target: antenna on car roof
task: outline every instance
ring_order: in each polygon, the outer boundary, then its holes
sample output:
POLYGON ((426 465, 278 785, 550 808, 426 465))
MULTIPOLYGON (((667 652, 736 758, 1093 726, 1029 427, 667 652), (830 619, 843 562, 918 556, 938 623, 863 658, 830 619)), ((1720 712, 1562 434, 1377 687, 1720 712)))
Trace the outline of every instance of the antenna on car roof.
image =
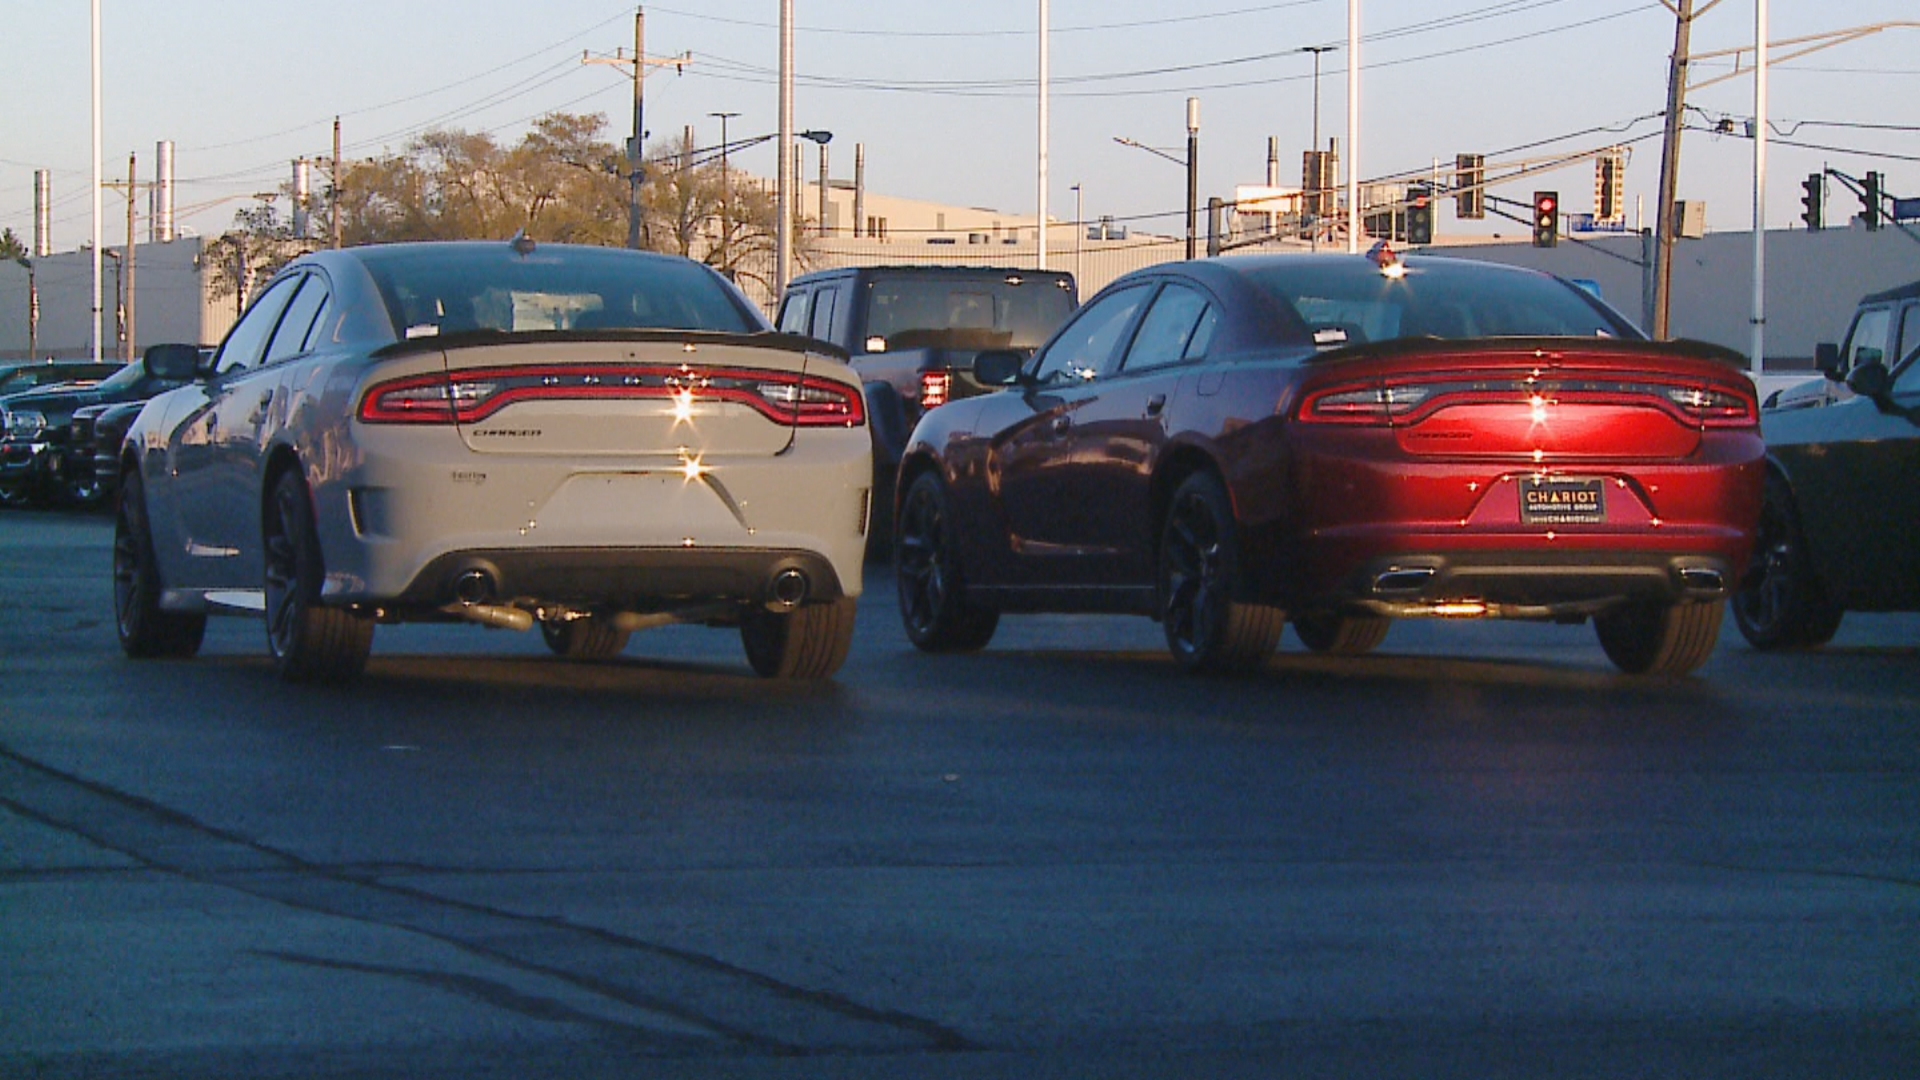
POLYGON ((516 253, 524 257, 532 254, 536 247, 535 241, 527 235, 525 228, 520 228, 510 240, 510 245, 516 253))

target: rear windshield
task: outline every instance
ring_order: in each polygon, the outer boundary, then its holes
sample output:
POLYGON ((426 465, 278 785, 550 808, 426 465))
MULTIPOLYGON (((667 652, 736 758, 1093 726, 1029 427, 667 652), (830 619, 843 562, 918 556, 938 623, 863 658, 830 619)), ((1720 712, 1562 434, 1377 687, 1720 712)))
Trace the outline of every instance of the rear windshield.
POLYGON ((362 255, 401 338, 409 338, 478 330, 521 332, 602 329, 664 329, 747 333, 764 329, 764 323, 712 272, 691 260, 645 256, 616 249, 545 247, 523 257, 503 242, 496 245, 444 245, 371 250, 362 255))
POLYGON ((1008 274, 1002 277, 958 277, 920 276, 884 278, 869 283, 866 334, 868 350, 922 348, 984 349, 997 348, 1035 349, 1044 342, 1074 309, 1074 297, 1066 279, 1054 275, 1008 274))
POLYGON ((1371 263, 1358 259, 1338 262, 1302 259, 1294 262, 1278 261, 1248 273, 1251 281, 1299 319, 1318 346, 1327 347, 1421 337, 1448 339, 1549 336, 1640 338, 1639 332, 1587 292, 1554 277, 1467 263, 1410 260, 1403 277, 1386 275, 1371 263))

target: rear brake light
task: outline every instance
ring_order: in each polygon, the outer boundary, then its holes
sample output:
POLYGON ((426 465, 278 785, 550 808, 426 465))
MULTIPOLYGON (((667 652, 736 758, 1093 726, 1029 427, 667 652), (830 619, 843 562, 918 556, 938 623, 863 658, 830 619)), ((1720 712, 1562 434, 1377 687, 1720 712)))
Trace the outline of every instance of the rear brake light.
POLYGON ((836 381, 794 373, 682 367, 550 367, 480 369, 403 377, 374 385, 364 393, 357 416, 362 422, 388 424, 474 424, 515 403, 534 401, 595 400, 667 400, 691 405, 728 402, 744 405, 775 422, 803 426, 859 426, 864 423, 864 402, 858 390, 836 381))
POLYGON ((1753 397, 1725 388, 1668 387, 1666 391, 1667 397, 1685 413, 1709 427, 1733 427, 1750 425, 1757 420, 1753 397))
POLYGON ((921 392, 920 403, 923 410, 930 410, 946 403, 950 400, 951 383, 951 373, 944 371, 921 372, 920 379, 921 392))
POLYGON ((1413 411, 1431 396, 1431 389, 1421 386, 1383 386, 1376 384, 1337 386, 1309 394, 1300 411, 1301 420, 1308 422, 1352 424, 1386 424, 1413 411))

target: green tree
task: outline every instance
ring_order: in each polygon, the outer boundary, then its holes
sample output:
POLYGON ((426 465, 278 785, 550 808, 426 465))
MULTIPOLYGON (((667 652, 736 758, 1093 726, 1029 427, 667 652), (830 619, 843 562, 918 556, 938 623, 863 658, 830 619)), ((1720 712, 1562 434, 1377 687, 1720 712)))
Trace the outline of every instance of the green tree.
POLYGON ((290 222, 282 219, 276 207, 277 195, 261 196, 257 205, 236 212, 233 227, 206 245, 201 255, 203 267, 208 271, 210 294, 217 298, 234 297, 236 314, 244 309, 257 287, 293 259, 317 246, 311 241, 297 238, 290 222))
POLYGON ((27 247, 19 238, 9 226, 0 231, 0 260, 19 260, 28 258, 30 253, 27 247))

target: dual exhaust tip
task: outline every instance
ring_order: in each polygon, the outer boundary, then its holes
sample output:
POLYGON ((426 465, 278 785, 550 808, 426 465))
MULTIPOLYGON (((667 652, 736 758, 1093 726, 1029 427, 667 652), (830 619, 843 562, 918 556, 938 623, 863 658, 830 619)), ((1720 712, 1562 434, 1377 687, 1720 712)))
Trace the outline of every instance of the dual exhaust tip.
MULTIPOLYGON (((786 567, 774 574, 765 587, 766 602, 771 608, 790 609, 798 607, 810 597, 812 587, 810 577, 797 567, 786 567)), ((453 593, 458 603, 467 607, 484 607, 495 603, 499 593, 498 581, 490 569, 474 566, 458 572, 453 583, 453 593)))

